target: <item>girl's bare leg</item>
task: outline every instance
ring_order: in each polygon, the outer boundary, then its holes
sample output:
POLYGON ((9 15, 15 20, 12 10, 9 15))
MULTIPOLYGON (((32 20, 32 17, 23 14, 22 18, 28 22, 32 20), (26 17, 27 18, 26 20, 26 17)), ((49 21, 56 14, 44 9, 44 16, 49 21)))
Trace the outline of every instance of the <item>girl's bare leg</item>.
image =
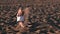
POLYGON ((25 27, 23 23, 24 22, 19 22, 16 28, 17 29, 21 28, 20 27, 24 28, 25 27))
POLYGON ((23 23, 24 22, 19 22, 19 24, 23 29, 25 27, 23 23))

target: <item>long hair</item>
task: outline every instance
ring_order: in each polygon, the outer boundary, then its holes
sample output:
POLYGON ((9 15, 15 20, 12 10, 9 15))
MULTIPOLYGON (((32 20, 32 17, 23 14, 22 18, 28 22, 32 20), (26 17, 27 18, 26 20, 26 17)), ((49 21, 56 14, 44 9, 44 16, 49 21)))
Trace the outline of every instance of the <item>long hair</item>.
POLYGON ((24 15, 24 11, 22 9, 22 17, 24 15))
MULTIPOLYGON (((18 8, 18 11, 21 10, 22 12, 21 16, 25 15, 24 14, 24 12, 22 8, 20 8, 22 7, 18 8)), ((17 13, 18 13, 18 12, 17 12, 17 13)))

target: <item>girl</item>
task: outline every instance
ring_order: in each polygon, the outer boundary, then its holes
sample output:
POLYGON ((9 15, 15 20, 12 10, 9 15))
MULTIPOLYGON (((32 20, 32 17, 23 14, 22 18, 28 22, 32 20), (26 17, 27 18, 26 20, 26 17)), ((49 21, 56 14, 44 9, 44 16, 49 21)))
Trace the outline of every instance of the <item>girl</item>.
POLYGON ((24 23, 23 25, 24 21, 24 12, 20 9, 22 8, 19 8, 17 14, 17 19, 18 25, 22 27, 23 29, 24 27, 24 23))

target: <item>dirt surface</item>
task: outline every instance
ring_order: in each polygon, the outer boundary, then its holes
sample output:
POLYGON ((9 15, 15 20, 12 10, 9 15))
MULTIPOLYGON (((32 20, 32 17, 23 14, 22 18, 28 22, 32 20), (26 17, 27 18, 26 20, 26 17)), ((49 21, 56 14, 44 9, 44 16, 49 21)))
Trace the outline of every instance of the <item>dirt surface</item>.
POLYGON ((3 1, 3 0, 0 0, 0 34, 60 34, 60 0, 27 0, 25 1, 25 0, 18 0, 18 1, 15 0, 15 1, 14 0, 10 0, 8 1, 9 0, 3 1), (22 7, 22 9, 25 9, 25 8, 30 7, 30 9, 29 9, 29 13, 27 18, 29 18, 27 19, 28 20, 26 25, 27 26, 28 30, 25 29, 19 28, 18 29, 15 29, 18 24, 17 24, 17 22, 16 22, 16 14, 17 14, 17 10, 18 10, 19 6, 22 7), (9 1, 11 1, 9 2, 9 1))

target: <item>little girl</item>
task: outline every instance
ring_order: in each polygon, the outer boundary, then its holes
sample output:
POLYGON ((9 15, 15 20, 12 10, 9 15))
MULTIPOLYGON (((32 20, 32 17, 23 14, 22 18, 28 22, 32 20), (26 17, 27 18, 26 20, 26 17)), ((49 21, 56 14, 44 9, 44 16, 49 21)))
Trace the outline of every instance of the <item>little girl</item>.
POLYGON ((21 26, 23 29, 24 27, 24 23, 23 25, 24 21, 24 12, 20 9, 22 8, 19 8, 17 14, 17 21, 20 27, 21 26))

